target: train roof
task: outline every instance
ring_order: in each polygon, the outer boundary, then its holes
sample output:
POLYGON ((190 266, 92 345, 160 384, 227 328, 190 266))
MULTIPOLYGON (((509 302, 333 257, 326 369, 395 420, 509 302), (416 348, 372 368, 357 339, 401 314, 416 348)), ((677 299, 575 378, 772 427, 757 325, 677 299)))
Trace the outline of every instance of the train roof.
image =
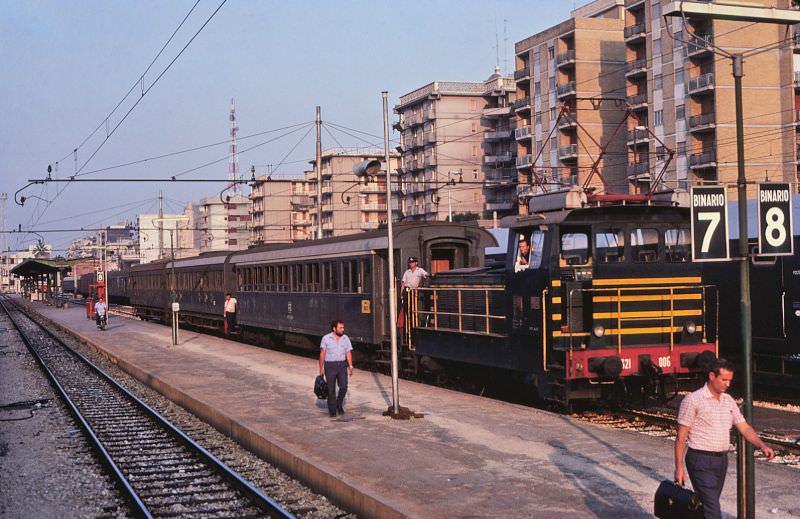
MULTIPOLYGON (((386 229, 317 240, 302 241, 289 244, 262 246, 234 253, 230 261, 235 264, 288 259, 347 255, 361 252, 366 253, 377 250, 388 249, 388 237, 386 229)), ((445 237, 467 238, 467 232, 478 233, 480 238, 479 247, 486 247, 497 242, 486 230, 477 226, 477 222, 446 222, 422 221, 395 224, 394 229, 394 248, 401 249, 419 245, 420 232, 428 233, 430 238, 445 237)))
MULTIPOLYGON (((195 267, 200 266, 223 265, 227 259, 234 252, 230 251, 214 251, 191 257, 176 259, 174 262, 174 268, 195 267)), ((172 268, 172 263, 168 261, 166 267, 168 268, 172 268)))
POLYGON ((688 218, 689 209, 685 207, 656 204, 652 205, 640 204, 617 204, 613 205, 593 205, 572 209, 566 209, 550 211, 521 216, 507 216, 501 222, 501 226, 513 229, 518 229, 541 225, 561 224, 565 222, 584 223, 592 223, 599 222, 603 218, 626 218, 638 220, 651 216, 655 216, 666 221, 680 221, 688 218))

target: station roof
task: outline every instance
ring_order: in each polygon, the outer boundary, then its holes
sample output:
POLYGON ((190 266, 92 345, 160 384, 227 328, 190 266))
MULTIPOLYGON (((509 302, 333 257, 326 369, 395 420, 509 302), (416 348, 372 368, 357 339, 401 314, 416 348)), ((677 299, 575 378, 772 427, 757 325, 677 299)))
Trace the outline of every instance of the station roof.
POLYGON ((77 259, 70 260, 58 259, 45 259, 29 258, 13 268, 10 273, 18 276, 25 277, 43 274, 54 273, 58 271, 63 271, 72 269, 73 265, 85 260, 77 259))

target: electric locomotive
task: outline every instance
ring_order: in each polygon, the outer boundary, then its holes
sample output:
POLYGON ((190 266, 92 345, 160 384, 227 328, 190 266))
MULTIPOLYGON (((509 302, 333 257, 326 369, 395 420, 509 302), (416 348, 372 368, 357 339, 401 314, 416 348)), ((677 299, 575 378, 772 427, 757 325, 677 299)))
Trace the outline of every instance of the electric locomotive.
POLYGON ((532 197, 528 216, 506 218, 502 223, 510 229, 504 268, 455 270, 434 276, 429 287, 416 289, 410 296, 408 346, 426 367, 479 366, 532 383, 540 397, 567 405, 577 400, 628 399, 635 395, 665 399, 674 395, 680 387, 696 387, 705 368, 717 356, 717 290, 702 281, 700 266, 691 262, 689 210, 655 197, 636 203, 605 203, 591 200, 581 188, 532 197))

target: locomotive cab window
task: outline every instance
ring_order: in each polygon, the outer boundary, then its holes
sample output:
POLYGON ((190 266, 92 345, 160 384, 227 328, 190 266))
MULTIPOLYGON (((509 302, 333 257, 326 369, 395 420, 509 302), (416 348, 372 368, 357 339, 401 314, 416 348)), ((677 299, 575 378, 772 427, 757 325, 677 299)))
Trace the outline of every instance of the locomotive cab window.
POLYGON ((560 266, 568 266, 587 265, 590 261, 590 257, 589 252, 590 248, 588 232, 577 230, 568 230, 562 233, 561 238, 560 266))
POLYGON ((631 231, 630 235, 631 253, 634 261, 642 263, 655 262, 659 259, 659 234, 656 229, 648 228, 636 228, 631 231))
POLYGON ((543 254, 544 232, 540 230, 533 231, 524 231, 519 234, 516 244, 514 271, 519 272, 529 269, 536 269, 541 267, 543 254))
POLYGON ((623 230, 619 229, 599 229, 595 233, 596 258, 598 263, 619 263, 625 261, 625 243, 623 230))
POLYGON ((673 229, 668 229, 664 232, 665 254, 667 262, 691 262, 691 241, 690 230, 685 228, 675 228, 673 229))

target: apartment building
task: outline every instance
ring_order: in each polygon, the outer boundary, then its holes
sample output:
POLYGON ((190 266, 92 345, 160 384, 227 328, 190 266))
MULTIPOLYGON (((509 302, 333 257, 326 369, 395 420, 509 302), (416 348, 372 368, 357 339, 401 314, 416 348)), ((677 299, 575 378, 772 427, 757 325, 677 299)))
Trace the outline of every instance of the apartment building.
MULTIPOLYGON (((717 20, 709 21, 687 20, 687 26, 680 17, 665 20, 662 14, 668 0, 626 0, 624 34, 627 58, 626 77, 628 103, 636 115, 629 123, 627 141, 629 152, 628 177, 633 191, 644 191, 653 177, 663 170, 671 151, 675 154, 666 169, 664 185, 670 188, 717 182, 735 182, 737 174, 735 103, 730 60, 712 52, 712 44, 731 51, 742 52, 779 42, 785 38, 786 26, 717 20)), ((800 92, 800 58, 796 43, 748 57, 744 64, 743 95, 746 172, 753 180, 797 181, 797 114, 795 98, 800 92)), ((758 0, 749 3, 786 8, 790 2, 782 0, 758 0)))
MULTIPOLYGON (((295 201, 295 221, 301 223, 304 231, 310 233, 305 237, 316 238, 318 217, 318 197, 321 196, 322 227, 323 237, 346 235, 379 228, 381 223, 386 221, 387 208, 385 171, 366 179, 357 177, 352 170, 354 165, 365 160, 384 159, 384 150, 359 148, 332 148, 322 151, 321 172, 322 184, 318 190, 316 169, 305 172, 305 193, 297 193, 295 201)), ((390 171, 396 171, 398 164, 398 155, 392 151, 390 155, 390 171)), ((394 210, 399 217, 399 197, 393 197, 394 210)))
POLYGON ((250 198, 240 194, 230 196, 224 203, 218 196, 201 198, 199 212, 200 252, 244 250, 248 248, 250 242, 251 208, 250 198))
POLYGON ((257 178, 253 184, 250 199, 252 203, 252 215, 251 244, 258 245, 273 243, 286 243, 309 238, 311 222, 304 213, 306 209, 310 204, 307 193, 307 183, 305 178, 289 179, 274 179, 270 176, 262 176, 257 178))
POLYGON ((483 82, 455 82, 435 81, 400 97, 400 103, 393 109, 400 117, 393 127, 400 132, 402 159, 400 177, 403 193, 403 213, 406 220, 445 220, 449 214, 472 214, 479 218, 485 210, 486 196, 483 185, 485 164, 501 170, 513 164, 513 154, 498 147, 496 155, 485 155, 484 136, 486 132, 495 131, 497 123, 484 117, 484 110, 491 105, 485 96, 486 86, 483 82))
POLYGON ((176 241, 178 248, 175 252, 176 257, 190 257, 200 254, 200 204, 193 202, 189 202, 184 209, 184 215, 186 219, 178 224, 178 237, 176 241))
MULTIPOLYGON (((516 98, 516 83, 513 77, 501 76, 499 66, 492 75, 484 82, 483 95, 485 102, 483 118, 488 129, 484 132, 482 145, 484 152, 482 173, 485 204, 482 218, 500 217, 518 213, 518 198, 516 194, 518 176, 514 164, 517 152, 517 146, 515 138, 516 122, 512 106, 516 98)), ((476 181, 474 171, 472 181, 476 181)))
POLYGON ((164 214, 160 216, 156 214, 137 214, 137 234, 139 262, 143 264, 165 258, 171 257, 171 251, 175 252, 177 257, 181 238, 180 231, 183 215, 173 214, 164 214))
MULTIPOLYGON (((625 108, 609 101, 599 101, 601 97, 624 97, 626 49, 623 34, 624 0, 598 0, 573 11, 569 19, 520 41, 515 44, 516 64, 514 76, 517 86, 516 101, 512 104, 516 119, 515 137, 518 145, 515 165, 519 173, 519 194, 522 198, 538 189, 532 186, 535 173, 550 190, 584 183, 590 174, 601 147, 605 146, 607 155, 598 166, 605 179, 616 191, 627 191, 625 138, 619 138, 615 131, 624 135, 625 108)), ((602 189, 601 180, 595 176, 590 184, 602 189)))

